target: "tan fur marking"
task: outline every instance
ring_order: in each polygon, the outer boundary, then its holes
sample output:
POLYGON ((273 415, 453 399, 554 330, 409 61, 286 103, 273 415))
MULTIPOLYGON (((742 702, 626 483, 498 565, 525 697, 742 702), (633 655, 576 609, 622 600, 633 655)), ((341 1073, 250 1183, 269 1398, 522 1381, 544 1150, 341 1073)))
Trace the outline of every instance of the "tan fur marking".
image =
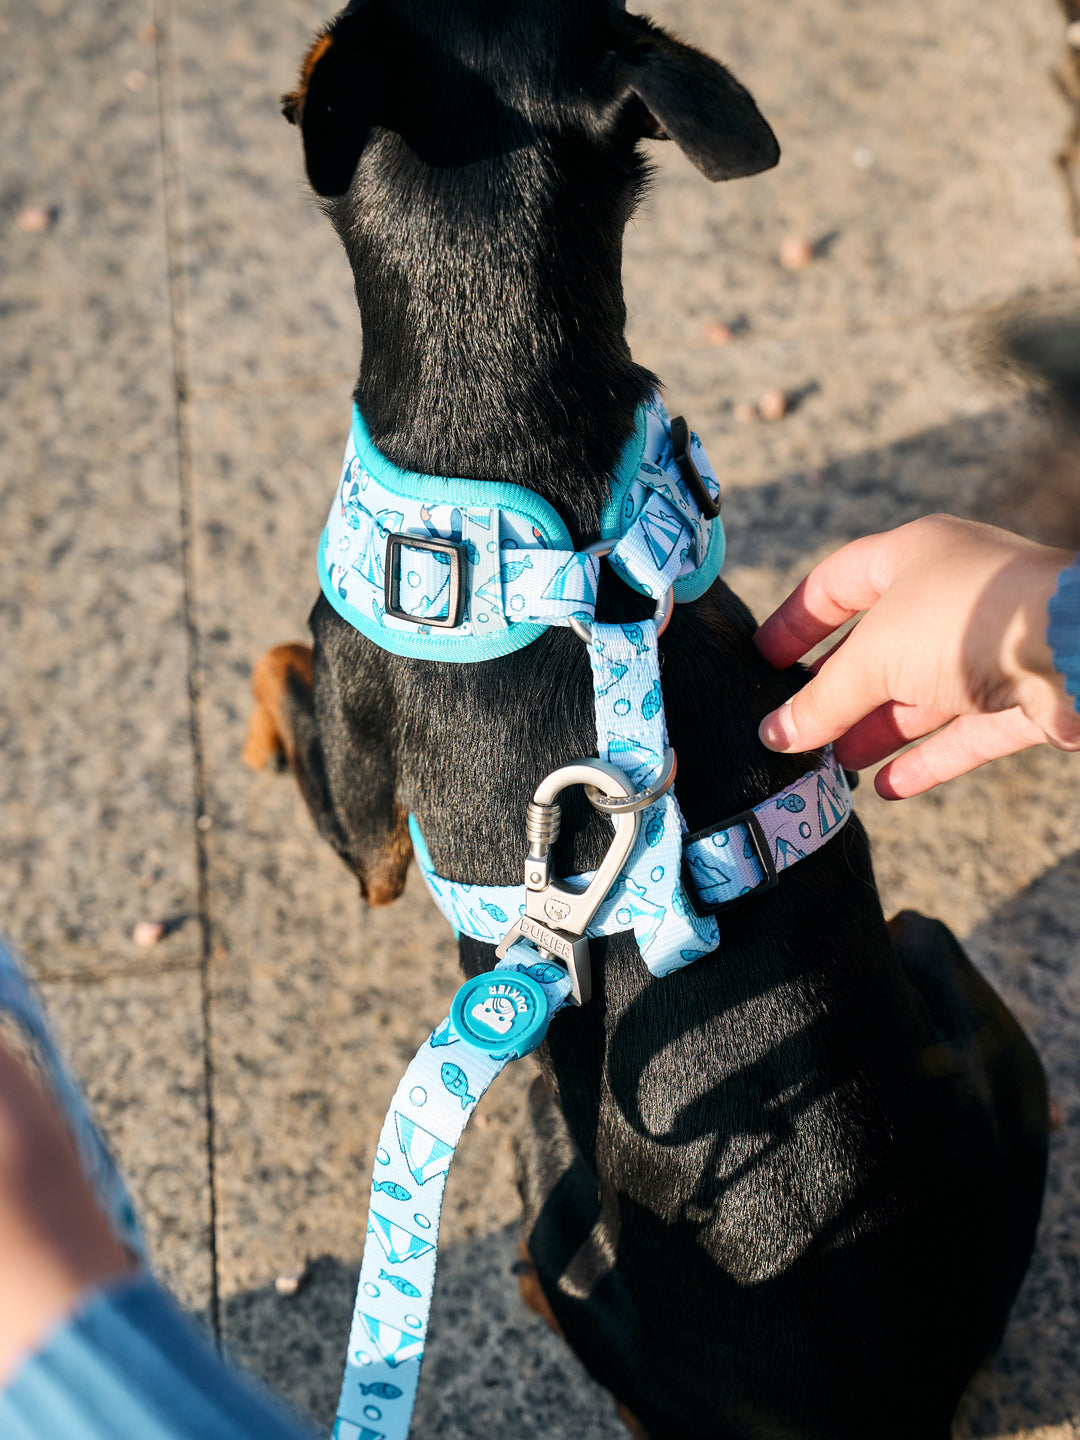
POLYGON ((519 1286, 522 1299, 526 1306, 535 1312, 560 1338, 564 1338, 563 1333, 553 1313, 541 1286, 534 1266, 523 1238, 519 1243, 519 1255, 528 1268, 519 1273, 519 1286))
POLYGON ((333 43, 333 35, 325 31, 318 35, 308 48, 303 61, 297 89, 283 96, 281 100, 283 112, 290 122, 298 125, 302 123, 308 87, 314 69, 333 43))
POLYGON ((621 1402, 615 1401, 618 1416, 627 1427, 634 1440, 649 1440, 648 1433, 632 1413, 621 1402))
POLYGON ((404 889, 408 866, 412 853, 412 844, 408 826, 408 816, 395 799, 394 805, 395 827, 390 842, 383 851, 376 866, 361 881, 361 890, 368 904, 374 906, 386 905, 397 899, 404 889))
POLYGON ((290 673, 296 674, 306 685, 312 684, 312 649, 299 643, 275 646, 263 655, 252 670, 252 685, 255 707, 249 720, 242 755, 243 762, 253 769, 262 769, 270 762, 284 758, 291 763, 294 751, 293 737, 282 716, 281 702, 290 673))

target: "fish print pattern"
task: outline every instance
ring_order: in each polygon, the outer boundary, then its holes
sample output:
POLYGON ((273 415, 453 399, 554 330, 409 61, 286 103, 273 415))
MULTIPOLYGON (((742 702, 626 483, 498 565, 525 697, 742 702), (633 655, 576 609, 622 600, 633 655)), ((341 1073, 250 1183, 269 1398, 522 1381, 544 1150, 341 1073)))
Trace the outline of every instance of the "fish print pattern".
MULTIPOLYGON (((556 546, 531 516, 537 497, 502 486, 498 508, 434 501, 407 493, 411 485, 373 452, 358 415, 350 432, 338 488, 319 548, 324 592, 341 614, 358 628, 411 636, 481 638, 520 622, 536 626, 568 623, 571 617, 591 620, 595 610, 600 558, 556 546), (461 555, 466 593, 465 613, 459 628, 443 633, 423 623, 447 619, 450 594, 451 551, 419 550, 404 540, 388 552, 390 537, 412 535, 445 543, 461 555), (416 622, 386 614, 383 601, 388 553, 397 566, 398 606, 416 622)), ((704 521, 687 493, 672 454, 667 413, 656 396, 643 408, 644 452, 637 473, 612 505, 626 528, 610 559, 639 589, 659 597, 678 578, 692 575, 708 558, 711 580, 721 557, 709 537, 723 534, 719 522, 704 521)), ((696 465, 713 494, 719 496, 719 484, 695 434, 690 438, 696 465)), ((510 649, 530 642, 536 631, 507 642, 510 649)), ((562 527, 552 511, 552 527, 562 527)))
MULTIPOLYGON (((449 1163, 474 1106, 506 1062, 475 1049, 454 1034, 451 1063, 442 1044, 434 1049, 427 1036, 398 1086, 379 1137, 367 1236, 350 1332, 347 1358, 333 1434, 337 1440, 407 1440, 424 1350, 436 1268, 439 1220, 449 1163), (470 1105, 462 1109, 462 1095, 469 1095, 470 1105)), ((552 965, 545 991, 550 1012, 559 1008, 569 995, 569 981, 561 967, 552 965)), ((534 966, 534 950, 518 943, 498 967, 511 971, 534 966)), ((430 1035, 444 1035, 453 1022, 447 1018, 430 1035)))

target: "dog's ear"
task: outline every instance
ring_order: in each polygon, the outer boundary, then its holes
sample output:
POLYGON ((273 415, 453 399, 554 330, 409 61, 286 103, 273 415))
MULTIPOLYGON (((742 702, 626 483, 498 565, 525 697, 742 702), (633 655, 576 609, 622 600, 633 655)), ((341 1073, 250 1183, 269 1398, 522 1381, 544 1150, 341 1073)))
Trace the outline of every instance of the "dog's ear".
POLYGON ((342 16, 316 38, 305 57, 297 90, 281 97, 284 116, 302 129, 308 178, 315 192, 323 197, 342 196, 348 189, 375 117, 382 83, 380 68, 377 63, 372 8, 365 6, 342 16))
POLYGON ((752 175, 775 166, 780 156, 778 141, 747 90, 721 64, 700 51, 678 41, 650 23, 646 22, 621 58, 621 79, 625 90, 637 98, 647 113, 642 133, 674 140, 703 174, 713 182, 752 175))

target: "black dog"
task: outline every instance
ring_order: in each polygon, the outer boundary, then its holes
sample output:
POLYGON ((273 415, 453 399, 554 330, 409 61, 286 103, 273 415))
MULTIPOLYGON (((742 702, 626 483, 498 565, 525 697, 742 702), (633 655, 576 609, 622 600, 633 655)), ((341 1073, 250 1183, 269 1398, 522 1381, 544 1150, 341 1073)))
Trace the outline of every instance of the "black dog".
MULTIPOLYGON (((541 1292, 556 1324, 638 1433, 653 1437, 945 1440, 961 1391, 998 1338, 1030 1253, 1045 1173, 1046 1097, 1040 1065, 1021 1031, 942 925, 907 913, 885 928, 863 829, 855 821, 766 895, 723 914, 716 954, 660 982, 647 976, 631 934, 592 943, 595 998, 557 1019, 543 1048, 520 1160, 531 1290, 541 1292)), ((746 176, 776 163, 778 146, 748 94, 721 66, 610 0, 369 0, 352 5, 313 46, 285 113, 302 127, 309 175, 351 259, 365 338, 356 399, 376 444, 395 464, 421 473, 517 481, 553 503, 579 547, 596 539, 610 474, 655 379, 631 362, 619 270, 623 229, 644 184, 643 138, 669 136, 711 180, 746 176)), ((405 659, 375 648, 321 599, 312 613, 315 648, 279 647, 256 667, 258 710, 247 757, 256 763, 278 748, 291 762, 318 824, 377 904, 400 893, 409 853, 405 816, 417 814, 439 874, 467 881, 520 884, 526 803, 540 777, 596 745, 587 647, 569 630, 550 629, 524 650, 474 666, 405 659)), ((698 602, 678 607, 661 647, 668 725, 680 762, 677 793, 691 831, 751 807, 803 774, 811 760, 767 754, 756 739, 758 720, 802 683, 800 673, 774 674, 752 647, 753 618, 720 581, 698 602)), ((555 870, 565 876, 597 867, 612 832, 575 791, 568 799, 555 870)), ((607 572, 600 592, 607 619, 638 620, 652 608, 607 572)), ((460 959, 469 976, 492 967, 492 948, 464 940, 460 959)))

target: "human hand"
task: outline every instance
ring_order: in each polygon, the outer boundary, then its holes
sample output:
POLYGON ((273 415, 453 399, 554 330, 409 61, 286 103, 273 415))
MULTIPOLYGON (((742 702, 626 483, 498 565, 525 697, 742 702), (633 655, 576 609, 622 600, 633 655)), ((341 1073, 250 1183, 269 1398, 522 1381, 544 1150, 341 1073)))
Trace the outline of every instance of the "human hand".
POLYGON ((781 752, 804 752, 834 741, 837 760, 851 770, 874 764, 922 736, 922 743, 889 761, 877 774, 876 790, 889 800, 915 795, 1001 756, 1047 741, 1062 750, 1080 750, 1080 719, 1055 670, 1046 637, 1048 607, 1061 572, 1074 558, 1070 552, 1038 545, 1002 530, 938 514, 847 544, 816 567, 759 629, 754 642, 774 667, 786 668, 862 610, 867 613, 815 667, 816 675, 786 704, 764 718, 759 732, 764 745, 781 752))
POLYGON ((117 1278, 132 1269, 132 1261, 113 1233, 84 1175, 72 1137, 48 1095, 12 1051, 0 1041, 0 1388, 8 1381, 24 1356, 43 1342, 53 1327, 75 1308, 84 1289, 117 1278))

